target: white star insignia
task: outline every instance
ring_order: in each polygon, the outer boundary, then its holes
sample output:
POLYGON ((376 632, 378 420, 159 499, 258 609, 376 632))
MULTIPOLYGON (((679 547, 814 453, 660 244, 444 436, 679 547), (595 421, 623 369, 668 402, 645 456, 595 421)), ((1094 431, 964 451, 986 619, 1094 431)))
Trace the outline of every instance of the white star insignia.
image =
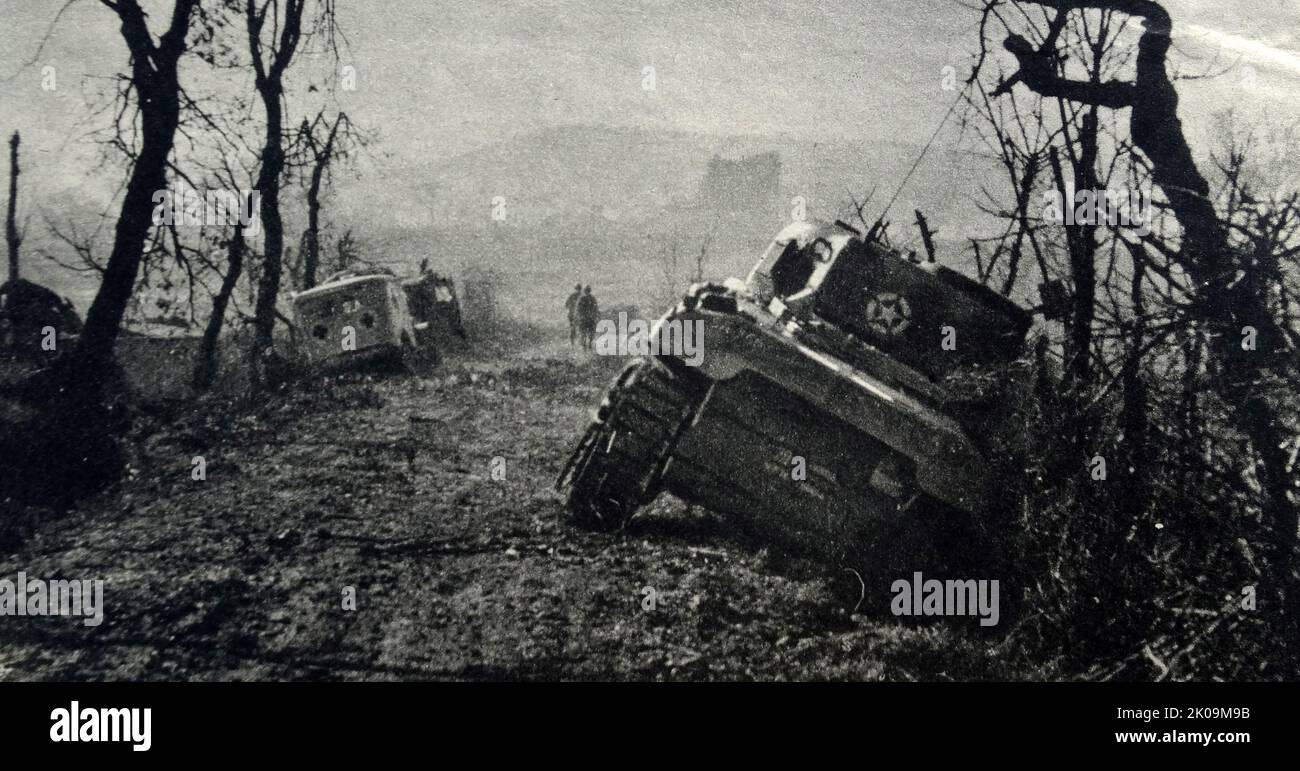
POLYGON ((903 332, 910 324, 911 311, 910 306, 905 298, 895 293, 883 292, 874 296, 868 301, 867 310, 867 321, 872 327, 885 336, 889 336, 903 332))

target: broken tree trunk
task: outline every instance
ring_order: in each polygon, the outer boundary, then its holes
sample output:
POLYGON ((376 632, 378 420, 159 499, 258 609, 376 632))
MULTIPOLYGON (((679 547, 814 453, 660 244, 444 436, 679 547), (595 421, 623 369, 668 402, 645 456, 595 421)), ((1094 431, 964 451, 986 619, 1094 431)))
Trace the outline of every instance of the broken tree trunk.
POLYGON ((931 263, 936 262, 936 254, 933 239, 934 234, 929 227, 926 219, 920 210, 914 210, 916 218, 916 222, 927 254, 927 261, 931 263))
POLYGON ((20 138, 19 133, 15 131, 10 140, 10 160, 9 197, 7 206, 6 229, 6 238, 8 249, 9 281, 16 282, 19 278, 19 251, 21 243, 21 237, 17 228, 16 221, 17 182, 20 170, 18 162, 20 138))

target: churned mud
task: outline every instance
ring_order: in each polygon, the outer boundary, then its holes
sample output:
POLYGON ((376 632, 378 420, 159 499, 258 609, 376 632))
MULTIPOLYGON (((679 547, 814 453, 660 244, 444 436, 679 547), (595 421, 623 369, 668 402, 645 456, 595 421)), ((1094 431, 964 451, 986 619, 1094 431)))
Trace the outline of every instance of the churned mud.
POLYGON ((587 357, 550 344, 519 358, 450 360, 431 377, 352 375, 317 380, 250 406, 207 400, 141 412, 132 431, 130 478, 69 512, 40 512, 23 538, 0 556, 0 577, 104 579, 104 623, 90 628, 74 617, 0 617, 0 678, 73 680, 426 679, 966 679, 1018 677, 1000 661, 994 638, 942 623, 904 624, 886 612, 861 609, 863 589, 852 574, 784 554, 712 513, 663 497, 619 534, 589 533, 566 524, 553 481, 620 362, 587 357), (206 480, 192 480, 195 456, 204 457, 206 480))

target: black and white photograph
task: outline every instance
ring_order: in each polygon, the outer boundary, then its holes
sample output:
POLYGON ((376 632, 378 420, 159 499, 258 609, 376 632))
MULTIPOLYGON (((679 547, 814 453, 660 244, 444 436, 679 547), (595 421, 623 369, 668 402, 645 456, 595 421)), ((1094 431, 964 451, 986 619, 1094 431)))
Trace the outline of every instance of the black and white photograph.
MULTIPOLYGON (((1085 745, 1243 745, 1285 741, 1255 698, 1300 675, 1300 1, 1273 0, 0 0, 0 132, 7 263, 0 287, 0 702, 34 726, 17 733, 53 758, 75 746, 155 754, 183 743, 168 708, 214 692, 291 713, 318 697, 362 713, 397 681, 410 697, 438 701, 447 683, 576 684, 760 684, 731 699, 793 707, 770 683, 846 683, 888 722, 888 699, 1025 699, 1017 684, 1038 683, 1044 722, 1059 702, 1084 713, 1092 728, 1066 736, 1085 745)), ((617 690, 582 710, 622 710, 617 690)))

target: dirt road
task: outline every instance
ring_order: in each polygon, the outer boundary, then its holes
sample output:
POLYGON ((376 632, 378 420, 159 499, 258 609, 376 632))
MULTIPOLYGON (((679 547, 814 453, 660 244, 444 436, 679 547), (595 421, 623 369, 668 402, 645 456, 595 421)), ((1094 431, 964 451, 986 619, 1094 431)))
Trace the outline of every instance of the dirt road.
POLYGON ((70 617, 0 617, 0 679, 53 679, 943 679, 1014 678, 982 639, 940 624, 902 626, 892 617, 855 615, 855 579, 777 555, 715 515, 663 499, 619 535, 594 534, 566 525, 551 483, 619 362, 590 360, 557 347, 508 361, 453 361, 429 379, 351 377, 269 399, 251 413, 213 404, 141 420, 131 479, 71 512, 43 521, 17 551, 0 557, 0 577, 104 579, 104 622, 93 629, 70 617), (196 456, 202 456, 206 480, 192 479, 196 456))

